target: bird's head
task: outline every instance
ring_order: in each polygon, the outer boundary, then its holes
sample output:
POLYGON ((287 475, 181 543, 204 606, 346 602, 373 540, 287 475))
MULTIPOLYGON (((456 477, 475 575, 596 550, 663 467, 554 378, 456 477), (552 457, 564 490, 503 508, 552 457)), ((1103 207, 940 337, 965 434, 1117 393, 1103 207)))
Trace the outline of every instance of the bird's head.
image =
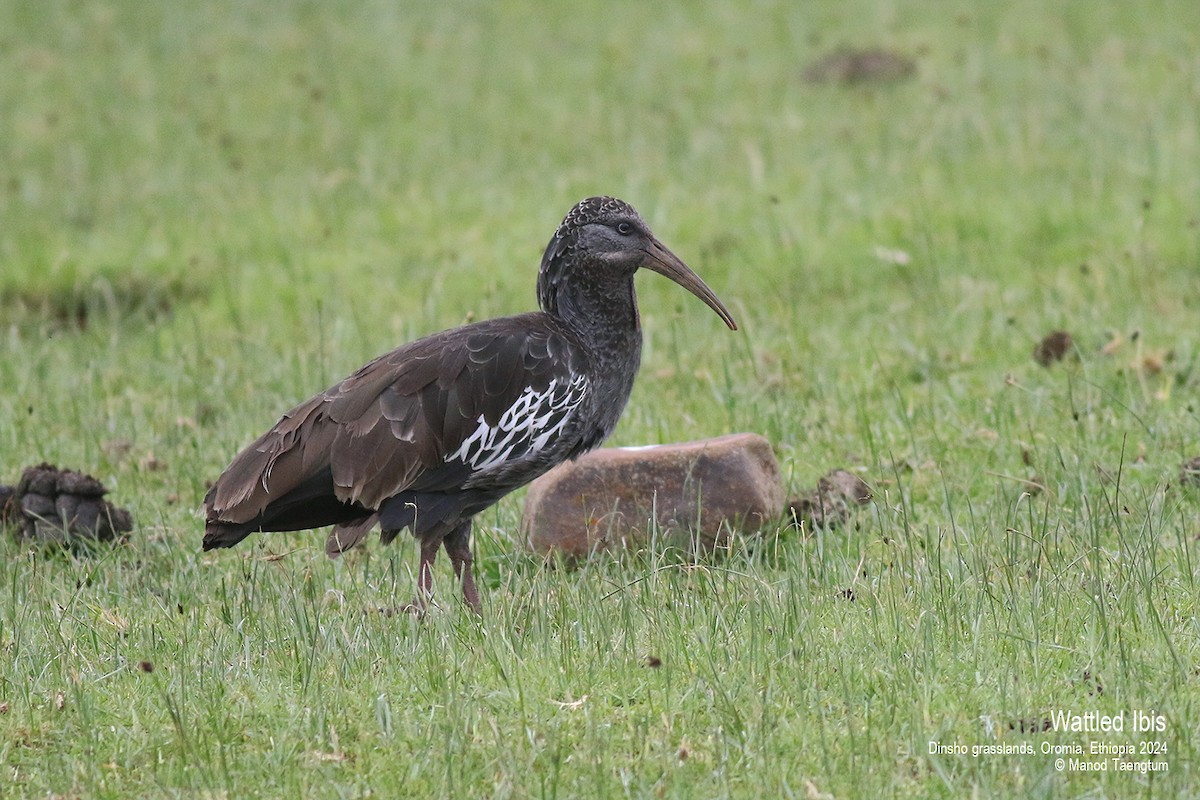
POLYGON ((724 305, 698 275, 656 238, 634 208, 622 200, 609 197, 592 197, 578 203, 570 210, 549 242, 541 263, 538 284, 539 301, 544 310, 554 311, 563 286, 570 282, 612 285, 614 289, 627 284, 637 269, 644 267, 664 275, 690 291, 716 312, 730 329, 737 330, 736 323, 724 305))

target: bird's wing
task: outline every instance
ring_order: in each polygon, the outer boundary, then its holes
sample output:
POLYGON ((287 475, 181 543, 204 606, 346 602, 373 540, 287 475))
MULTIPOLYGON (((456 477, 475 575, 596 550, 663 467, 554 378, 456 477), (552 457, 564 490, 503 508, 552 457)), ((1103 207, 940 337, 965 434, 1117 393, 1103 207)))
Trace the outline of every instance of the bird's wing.
MULTIPOLYGON (((307 480, 319 474, 321 465, 311 456, 331 444, 333 432, 326 423, 325 407, 328 401, 326 394, 320 394, 286 412, 272 428, 239 453, 208 490, 205 499, 206 520, 211 523, 243 524, 259 518, 268 505, 300 490, 307 480)), ((313 491, 324 493, 324 489, 314 486, 313 491)))
POLYGON ((257 518, 270 506, 323 483, 341 502, 375 510, 382 501, 405 490, 445 491, 547 446, 588 392, 582 364, 564 336, 540 322, 537 314, 478 323, 419 340, 372 361, 340 383, 286 413, 273 428, 238 455, 205 497, 208 519, 241 524, 257 518))
POLYGON ((435 348, 419 348, 420 352, 391 354, 342 384, 329 407, 329 419, 338 426, 329 457, 339 499, 375 509, 386 499, 408 489, 425 492, 449 491, 538 451, 550 443, 587 392, 587 383, 573 350, 562 335, 540 326, 506 324, 508 319, 455 330, 435 348), (376 371, 390 376, 385 380, 375 378, 376 371))

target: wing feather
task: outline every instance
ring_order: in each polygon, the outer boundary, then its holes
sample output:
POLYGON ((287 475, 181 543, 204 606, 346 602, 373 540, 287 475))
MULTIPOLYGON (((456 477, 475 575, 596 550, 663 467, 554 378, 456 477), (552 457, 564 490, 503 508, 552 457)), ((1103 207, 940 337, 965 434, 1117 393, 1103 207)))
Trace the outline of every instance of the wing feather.
MULTIPOLYGON (((244 522, 269 516, 271 506, 301 486, 309 487, 322 474, 331 475, 336 500, 364 510, 377 510, 382 502, 407 490, 449 491, 462 486, 483 463, 493 466, 546 443, 545 425, 562 423, 563 392, 585 368, 564 332, 542 313, 492 320, 426 337, 373 360, 340 383, 286 413, 274 427, 238 455, 205 498, 209 521, 244 522), (492 437, 472 463, 453 456, 471 436, 492 437), (506 413, 518 417, 533 410, 541 414, 507 430, 495 430, 506 413), (535 409, 520 406, 527 399, 542 404, 535 409)), ((348 540, 362 534, 357 523, 346 531, 348 540)), ((578 385, 569 399, 578 403, 578 385)))

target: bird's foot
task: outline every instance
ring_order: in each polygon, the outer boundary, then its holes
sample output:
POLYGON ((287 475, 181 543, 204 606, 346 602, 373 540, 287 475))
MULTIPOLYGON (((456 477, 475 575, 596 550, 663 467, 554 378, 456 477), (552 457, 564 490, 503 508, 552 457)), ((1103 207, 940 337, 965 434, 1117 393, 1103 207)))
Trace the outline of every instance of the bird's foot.
POLYGON ((389 617, 400 615, 409 615, 418 620, 423 619, 427 612, 429 607, 429 602, 421 598, 415 598, 411 601, 396 607, 380 607, 376 610, 384 616, 389 617))
POLYGON ((483 613, 482 606, 478 592, 472 579, 470 582, 464 582, 463 592, 464 600, 474 613, 476 617, 482 617, 483 613))

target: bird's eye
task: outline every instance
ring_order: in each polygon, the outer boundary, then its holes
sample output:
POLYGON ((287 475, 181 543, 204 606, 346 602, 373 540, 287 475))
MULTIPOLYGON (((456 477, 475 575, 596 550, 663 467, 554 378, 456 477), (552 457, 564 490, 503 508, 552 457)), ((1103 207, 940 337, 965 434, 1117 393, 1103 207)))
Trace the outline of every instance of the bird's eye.
POLYGON ((623 236, 627 236, 633 233, 634 229, 630 223, 626 222, 619 222, 616 227, 616 231, 623 236))

